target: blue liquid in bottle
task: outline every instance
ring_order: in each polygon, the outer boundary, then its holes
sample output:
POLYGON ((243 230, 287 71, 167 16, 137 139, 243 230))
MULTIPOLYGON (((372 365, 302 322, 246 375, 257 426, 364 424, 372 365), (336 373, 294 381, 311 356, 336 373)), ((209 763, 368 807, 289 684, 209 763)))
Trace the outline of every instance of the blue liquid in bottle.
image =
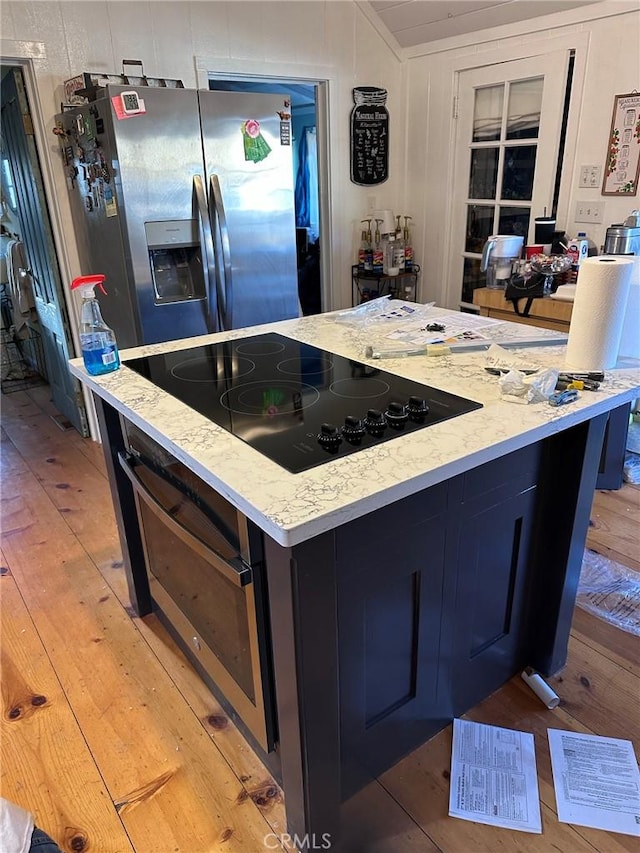
POLYGON ((101 375, 118 369, 120 365, 119 356, 115 340, 111 341, 107 332, 81 335, 82 354, 86 370, 92 375, 101 375))

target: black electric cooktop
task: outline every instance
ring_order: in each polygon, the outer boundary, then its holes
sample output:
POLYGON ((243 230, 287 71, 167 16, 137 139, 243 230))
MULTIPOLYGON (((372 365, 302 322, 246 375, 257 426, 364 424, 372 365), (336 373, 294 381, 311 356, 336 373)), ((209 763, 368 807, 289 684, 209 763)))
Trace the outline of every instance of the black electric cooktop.
POLYGON ((274 333, 270 333, 125 361, 126 366, 239 438, 291 472, 296 473, 482 407, 479 403, 386 372, 274 333))

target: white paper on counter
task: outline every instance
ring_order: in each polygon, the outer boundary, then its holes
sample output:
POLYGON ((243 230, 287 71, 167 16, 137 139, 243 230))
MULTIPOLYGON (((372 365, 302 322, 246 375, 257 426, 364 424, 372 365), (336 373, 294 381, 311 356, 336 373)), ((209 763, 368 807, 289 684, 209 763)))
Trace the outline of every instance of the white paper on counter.
POLYGON ((442 343, 487 342, 491 340, 478 330, 504 325, 504 321, 477 315, 462 313, 453 316, 443 315, 439 308, 433 308, 428 312, 427 317, 420 317, 421 322, 407 324, 403 328, 394 330, 387 334, 387 338, 418 346, 430 343, 442 343), (426 325, 438 324, 444 328, 439 332, 429 332, 426 325))
POLYGON ((537 833, 542 832, 533 734, 459 719, 454 719, 449 808, 450 816, 508 829, 537 833))
POLYGON ((640 836, 640 774, 631 741, 553 729, 548 729, 548 733, 558 817, 559 821, 636 836, 640 836))

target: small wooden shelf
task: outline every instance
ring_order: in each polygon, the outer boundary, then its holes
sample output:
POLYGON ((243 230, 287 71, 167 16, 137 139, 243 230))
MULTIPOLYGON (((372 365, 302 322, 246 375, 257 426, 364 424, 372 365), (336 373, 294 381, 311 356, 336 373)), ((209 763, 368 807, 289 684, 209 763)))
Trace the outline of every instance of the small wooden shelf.
POLYGON ((415 264, 411 272, 402 272, 394 276, 359 270, 357 265, 352 266, 352 304, 356 305, 374 298, 389 295, 409 301, 416 301, 417 282, 420 272, 420 266, 415 264))
POLYGON ((496 319, 547 328, 568 333, 570 324, 573 302, 545 297, 534 299, 528 317, 522 317, 516 314, 511 301, 505 300, 503 290, 498 289, 478 288, 473 292, 473 303, 479 306, 481 315, 496 319))

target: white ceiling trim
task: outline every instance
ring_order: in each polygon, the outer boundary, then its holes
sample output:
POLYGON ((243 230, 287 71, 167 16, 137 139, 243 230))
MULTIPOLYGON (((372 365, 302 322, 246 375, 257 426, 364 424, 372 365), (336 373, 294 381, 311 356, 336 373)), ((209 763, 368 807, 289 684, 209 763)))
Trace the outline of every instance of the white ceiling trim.
MULTIPOLYGON (((399 58, 406 59, 441 53, 454 49, 491 43, 510 37, 539 33, 565 26, 574 26, 593 20, 637 12, 639 8, 638 0, 605 0, 554 13, 489 28, 480 28, 475 31, 403 48, 367 0, 356 0, 357 4, 377 31, 399 58)), ((542 7, 545 0, 539 0, 542 7)))
POLYGON ((396 38, 384 23, 379 15, 373 8, 368 0, 354 0, 355 4, 387 45, 397 59, 401 62, 406 58, 405 49, 402 48, 396 38))

